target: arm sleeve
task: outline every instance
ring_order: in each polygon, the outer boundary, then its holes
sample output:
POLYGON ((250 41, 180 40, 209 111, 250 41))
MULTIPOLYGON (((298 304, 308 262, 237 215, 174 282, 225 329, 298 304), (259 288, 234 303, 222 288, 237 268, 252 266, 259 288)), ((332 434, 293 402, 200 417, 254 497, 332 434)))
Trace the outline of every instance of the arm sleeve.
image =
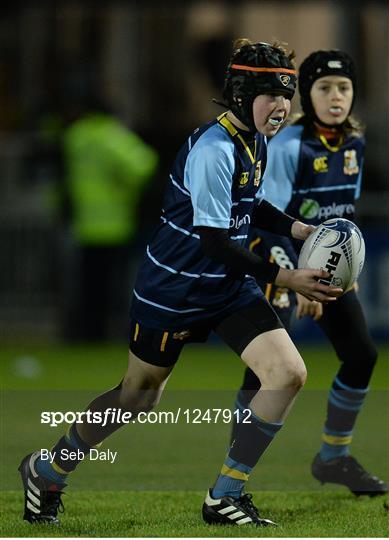
POLYGON ((193 225, 228 229, 230 224, 231 206, 231 192, 232 178, 235 166, 233 150, 230 144, 220 142, 207 144, 206 141, 200 141, 190 152, 187 159, 184 172, 184 184, 191 194, 193 210, 193 225))
POLYGON ((217 262, 226 265, 242 277, 246 274, 248 274, 259 280, 271 283, 275 281, 280 267, 276 264, 265 261, 262 258, 246 249, 236 242, 230 239, 227 230, 205 227, 199 227, 198 230, 200 237, 201 245, 205 255, 217 262))
POLYGON ((281 211, 266 200, 262 200, 259 204, 255 206, 252 218, 251 225, 273 233, 292 238, 291 230, 292 224, 297 220, 281 211))

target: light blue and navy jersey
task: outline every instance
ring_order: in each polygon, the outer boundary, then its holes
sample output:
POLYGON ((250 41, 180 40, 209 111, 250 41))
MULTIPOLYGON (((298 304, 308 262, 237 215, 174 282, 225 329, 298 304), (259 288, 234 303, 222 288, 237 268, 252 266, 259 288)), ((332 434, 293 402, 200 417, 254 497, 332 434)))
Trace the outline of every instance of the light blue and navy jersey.
MULTIPOLYGON (((293 125, 285 128, 269 142, 267 164, 261 188, 261 195, 275 206, 305 223, 317 225, 330 218, 339 217, 354 220, 355 200, 360 196, 365 138, 349 137, 337 147, 330 147, 325 139, 316 137, 301 125, 293 125)), ((273 235, 263 230, 253 230, 250 239, 250 244, 253 251, 264 259, 276 262, 281 267, 292 269, 297 266, 298 257, 297 252, 303 243, 273 235)), ((281 313, 282 309, 291 310, 294 304, 294 295, 286 290, 271 284, 260 283, 270 303, 281 313)))
POLYGON ((294 125, 285 128, 275 137, 271 140, 269 144, 267 169, 263 184, 265 198, 280 209, 306 223, 317 225, 326 220, 335 217, 341 217, 353 220, 355 208, 355 201, 360 195, 363 161, 365 142, 364 138, 349 137, 338 147, 330 147, 324 138, 318 138, 309 133, 300 125, 294 125))
POLYGON ((256 134, 254 148, 250 149, 242 136, 229 121, 224 113, 216 119, 195 130, 179 151, 171 171, 164 201, 160 224, 147 248, 135 285, 131 314, 134 319, 150 327, 159 328, 181 328, 216 315, 229 307, 234 308, 251 303, 261 292, 254 279, 248 276, 238 276, 226 266, 216 262, 204 254, 197 229, 200 226, 227 229, 231 239, 243 245, 247 241, 252 214, 261 180, 261 176, 266 164, 266 142, 262 134, 256 134))

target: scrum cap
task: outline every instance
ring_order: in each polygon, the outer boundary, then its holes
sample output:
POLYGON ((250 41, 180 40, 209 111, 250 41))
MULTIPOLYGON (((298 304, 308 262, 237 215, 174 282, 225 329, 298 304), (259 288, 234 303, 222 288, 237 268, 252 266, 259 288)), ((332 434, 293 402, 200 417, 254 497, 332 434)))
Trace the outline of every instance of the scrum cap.
POLYGON ((352 81, 355 99, 356 87, 356 74, 355 65, 351 57, 345 52, 338 50, 320 50, 312 53, 303 61, 299 69, 299 77, 298 82, 301 101, 301 106, 306 116, 317 120, 312 104, 310 93, 312 86, 317 79, 327 76, 332 75, 344 76, 352 81))
POLYGON ((256 96, 273 92, 279 92, 285 95, 288 99, 292 99, 296 86, 296 71, 292 61, 283 50, 267 43, 246 44, 234 51, 226 72, 223 94, 228 106, 239 119, 252 130, 255 130, 252 106, 256 96))

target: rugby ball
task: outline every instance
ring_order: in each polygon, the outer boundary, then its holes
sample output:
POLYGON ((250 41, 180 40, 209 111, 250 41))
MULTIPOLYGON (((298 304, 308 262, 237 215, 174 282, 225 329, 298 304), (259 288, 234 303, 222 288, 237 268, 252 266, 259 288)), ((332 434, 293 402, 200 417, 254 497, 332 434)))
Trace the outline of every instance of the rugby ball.
POLYGON ((319 225, 313 233, 305 240, 300 253, 298 263, 298 268, 322 269, 326 270, 331 276, 327 279, 318 280, 322 283, 339 287, 346 291, 350 288, 357 279, 361 272, 364 264, 365 256, 365 243, 361 232, 357 226, 349 220, 342 218, 333 218, 326 221, 319 225))

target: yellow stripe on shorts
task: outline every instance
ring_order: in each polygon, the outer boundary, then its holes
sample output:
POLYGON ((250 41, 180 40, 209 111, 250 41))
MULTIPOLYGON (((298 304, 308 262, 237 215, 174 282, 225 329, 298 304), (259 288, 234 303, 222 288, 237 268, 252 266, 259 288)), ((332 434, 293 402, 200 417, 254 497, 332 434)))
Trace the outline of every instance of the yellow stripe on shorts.
POLYGON ((168 337, 169 333, 168 332, 164 332, 161 343, 160 350, 162 352, 166 351, 165 350, 166 344, 168 337))
POLYGON ((134 336, 133 338, 134 342, 137 341, 138 333, 139 335, 139 325, 140 324, 136 323, 135 328, 134 336))

